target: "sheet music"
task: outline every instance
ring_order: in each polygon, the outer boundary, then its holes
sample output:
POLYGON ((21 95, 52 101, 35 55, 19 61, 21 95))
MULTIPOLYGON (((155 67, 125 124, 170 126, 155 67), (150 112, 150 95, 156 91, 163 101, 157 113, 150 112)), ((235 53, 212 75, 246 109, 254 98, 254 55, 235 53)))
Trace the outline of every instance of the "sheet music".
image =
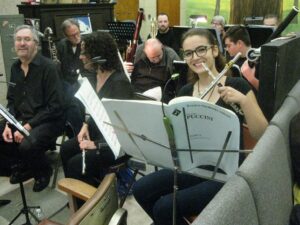
POLYGON ((161 107, 155 107, 153 110, 153 104, 156 106, 160 106, 160 102, 148 100, 147 101, 123 100, 125 101, 108 99, 103 98, 102 102, 111 120, 120 143, 122 143, 122 149, 128 154, 140 160, 142 160, 150 164, 166 168, 173 168, 173 164, 167 134, 162 121, 163 113, 162 115, 161 107), (136 105, 136 101, 141 104, 136 105))
POLYGON ((106 111, 93 88, 86 77, 85 77, 80 80, 81 85, 78 91, 76 92, 75 97, 79 99, 83 104, 86 108, 87 110, 94 120, 97 126, 101 132, 108 144, 112 150, 117 159, 120 155, 120 144, 115 134, 113 127, 110 126, 104 123, 104 121, 109 122, 110 122, 109 118, 106 111))
MULTIPOLYGON (((174 133, 175 137, 181 137, 175 139, 177 149, 187 149, 187 151, 179 151, 180 165, 182 170, 187 171, 191 170, 199 165, 216 165, 219 157, 220 153, 202 152, 203 153, 193 152, 190 154, 188 149, 222 149, 227 133, 231 131, 234 135, 229 140, 228 147, 225 149, 239 150, 240 125, 236 114, 231 111, 196 98, 194 97, 181 97, 173 99, 169 102, 169 106, 165 109, 168 116, 169 117, 174 128, 174 133)), ((228 153, 223 155, 221 163, 219 167, 230 175, 234 174, 238 167, 239 152, 234 153, 228 153)))
MULTIPOLYGON (((216 173, 216 179, 225 181, 234 174, 238 167, 240 130, 239 121, 237 117, 233 112, 194 97, 180 97, 169 102, 169 105, 164 104, 164 109, 166 114, 169 118, 173 127, 176 146, 178 150, 178 155, 180 170, 194 174, 201 177, 212 178, 213 171, 197 168, 201 165, 217 165, 221 153, 228 133, 232 133, 225 149, 236 151, 223 154, 219 167, 228 174, 216 173)), ((114 128, 120 143, 122 143, 122 149, 128 154, 138 159, 143 160, 150 164, 170 169, 174 169, 167 133, 163 123, 162 103, 155 101, 125 100, 103 99, 102 102, 111 120, 111 124, 114 128)))
POLYGON ((162 90, 160 86, 158 86, 153 88, 146 90, 148 91, 143 92, 144 95, 154 98, 158 101, 161 101, 162 95, 162 90))

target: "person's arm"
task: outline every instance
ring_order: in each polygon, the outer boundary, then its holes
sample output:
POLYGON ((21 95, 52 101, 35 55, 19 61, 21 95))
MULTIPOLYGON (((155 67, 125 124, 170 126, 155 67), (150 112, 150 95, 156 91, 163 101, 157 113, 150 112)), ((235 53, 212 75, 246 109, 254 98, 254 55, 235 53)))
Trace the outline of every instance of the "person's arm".
POLYGON ((257 102, 254 94, 251 90, 245 95, 243 94, 239 91, 229 86, 223 86, 218 88, 221 97, 227 104, 234 103, 238 104, 241 108, 244 114, 245 119, 249 129, 251 136, 257 140, 261 137, 265 130, 268 125, 268 123, 259 106, 257 102))

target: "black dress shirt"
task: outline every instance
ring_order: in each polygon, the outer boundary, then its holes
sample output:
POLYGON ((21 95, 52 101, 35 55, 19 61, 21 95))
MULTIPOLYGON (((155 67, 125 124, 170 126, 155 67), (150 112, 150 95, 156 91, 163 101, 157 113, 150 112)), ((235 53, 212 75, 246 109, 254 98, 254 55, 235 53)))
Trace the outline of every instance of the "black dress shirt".
POLYGON ((17 84, 13 87, 8 87, 7 97, 8 103, 7 107, 10 113, 15 116, 15 118, 24 124, 29 123, 32 128, 38 125, 46 122, 62 120, 63 118, 63 107, 61 83, 56 69, 56 65, 49 59, 43 56, 38 53, 29 65, 29 69, 26 78, 21 66, 21 61, 17 60, 12 66, 11 71, 11 82, 17 84))
POLYGON ((67 81, 68 83, 73 84, 77 81, 78 76, 77 71, 78 68, 82 74, 83 70, 84 72, 84 67, 82 62, 79 57, 80 56, 81 48, 81 43, 77 44, 75 54, 73 51, 71 42, 65 38, 58 43, 57 47, 58 53, 58 57, 61 63, 61 71, 63 80, 67 81))

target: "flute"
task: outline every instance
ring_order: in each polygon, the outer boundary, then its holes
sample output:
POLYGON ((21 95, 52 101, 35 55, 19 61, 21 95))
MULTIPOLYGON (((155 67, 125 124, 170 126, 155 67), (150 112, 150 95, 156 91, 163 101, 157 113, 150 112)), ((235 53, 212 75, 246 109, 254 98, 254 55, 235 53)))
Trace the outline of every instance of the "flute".
POLYGON ((233 65, 240 57, 241 55, 240 51, 233 59, 226 64, 224 68, 209 85, 205 90, 201 96, 200 95, 200 99, 203 99, 208 93, 220 80, 233 65))
MULTIPOLYGON (((229 105, 233 108, 235 112, 243 116, 244 114, 240 107, 237 104, 233 103, 229 103, 229 105)), ((215 77, 211 71, 204 62, 203 64, 202 62, 202 65, 204 68, 213 79, 215 79, 215 77)), ((217 84, 218 87, 222 87, 223 85, 220 83, 217 84)))
POLYGON ((86 164, 85 161, 86 155, 86 151, 84 148, 82 151, 82 174, 84 175, 86 171, 85 172, 86 168, 86 164))

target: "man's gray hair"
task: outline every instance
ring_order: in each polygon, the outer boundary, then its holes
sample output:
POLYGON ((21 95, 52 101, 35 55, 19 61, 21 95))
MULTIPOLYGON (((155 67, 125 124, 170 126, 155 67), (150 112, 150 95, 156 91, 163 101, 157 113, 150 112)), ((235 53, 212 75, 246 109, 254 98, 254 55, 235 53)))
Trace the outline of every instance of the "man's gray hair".
POLYGON ((79 20, 77 20, 73 18, 68 18, 70 19, 66 19, 65 22, 64 20, 61 26, 61 28, 64 34, 66 33, 67 28, 68 28, 72 25, 74 25, 78 27, 79 30, 80 28, 78 21, 79 20))
POLYGON ((32 34, 33 39, 38 45, 39 43, 39 38, 38 31, 33 28, 32 26, 26 25, 19 25, 21 26, 17 26, 14 32, 14 39, 16 39, 16 33, 21 30, 26 29, 30 30, 32 34))
POLYGON ((224 17, 220 15, 217 15, 212 18, 212 23, 214 21, 218 22, 223 26, 225 26, 226 22, 226 21, 224 17))

